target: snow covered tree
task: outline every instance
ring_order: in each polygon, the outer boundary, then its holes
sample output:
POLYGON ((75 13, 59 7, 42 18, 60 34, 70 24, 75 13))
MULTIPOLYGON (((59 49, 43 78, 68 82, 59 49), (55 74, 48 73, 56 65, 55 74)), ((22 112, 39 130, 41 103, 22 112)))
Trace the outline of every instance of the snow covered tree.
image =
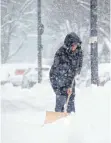
MULTIPOLYGON (((74 31, 80 35, 81 33, 81 28, 85 27, 83 26, 87 27, 86 24, 87 26, 89 22, 87 17, 88 17, 89 14, 87 10, 89 10, 89 3, 87 2, 82 1, 82 2, 78 0, 72 1, 74 0, 54 0, 52 4, 51 3, 50 8, 47 9, 48 18, 49 18, 48 24, 50 28, 54 29, 55 31, 60 32, 61 30, 61 26, 63 31, 65 29, 67 33, 71 31, 74 31), (84 10, 85 8, 82 6, 85 5, 87 7, 86 10, 84 10), (86 16, 83 16, 83 12, 84 14, 86 16), (53 18, 53 22, 52 20, 53 18)), ((65 32, 64 34, 66 34, 65 32)))
POLYGON ((35 15, 33 14, 36 14, 36 6, 33 10, 33 6, 31 5, 35 5, 33 1, 34 0, 18 0, 20 1, 14 0, 5 0, 1 2, 1 16, 2 14, 1 21, 1 34, 2 38, 1 54, 1 63, 5 63, 20 50, 23 46, 23 44, 27 37, 28 32, 33 29, 35 22, 34 24, 33 18, 35 15), (11 48, 13 45, 14 46, 13 53, 11 48))

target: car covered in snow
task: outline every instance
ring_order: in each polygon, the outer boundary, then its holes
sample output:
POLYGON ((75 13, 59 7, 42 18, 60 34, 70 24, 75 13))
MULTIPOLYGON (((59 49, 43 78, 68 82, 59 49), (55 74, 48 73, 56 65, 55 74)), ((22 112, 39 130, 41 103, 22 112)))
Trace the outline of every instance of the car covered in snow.
POLYGON ((1 66, 0 71, 0 79, 1 85, 3 85, 9 82, 9 79, 10 75, 8 71, 8 68, 4 66, 1 66))
POLYGON ((34 66, 33 64, 29 64, 26 63, 22 64, 13 64, 11 65, 10 76, 9 80, 11 84, 12 82, 13 86, 21 86, 23 78, 23 76, 27 70, 28 69, 34 66))
POLYGON ((26 69, 22 68, 17 68, 19 69, 15 69, 14 73, 11 75, 10 80, 10 81, 13 85, 14 86, 20 86, 22 82, 23 77, 23 73, 24 74, 26 69))
MULTIPOLYGON (((34 68, 30 68, 26 70, 23 76, 22 84, 22 88, 30 88, 34 86, 38 81, 38 68, 36 67, 32 67, 34 68)), ((44 81, 48 81, 49 78, 49 74, 50 66, 46 65, 43 65, 42 70, 42 78, 43 76, 42 81, 46 82, 44 81)))

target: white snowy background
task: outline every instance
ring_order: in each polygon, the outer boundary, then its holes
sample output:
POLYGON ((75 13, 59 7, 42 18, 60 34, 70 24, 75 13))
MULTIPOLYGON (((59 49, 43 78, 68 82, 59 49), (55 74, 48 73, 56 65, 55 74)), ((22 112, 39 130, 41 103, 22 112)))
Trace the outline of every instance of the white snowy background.
MULTIPOLYGON (((86 85, 86 81, 82 82, 81 80, 77 83, 76 90, 76 96, 75 101, 76 113, 71 115, 66 118, 59 120, 54 123, 42 126, 39 124, 43 122, 43 115, 45 110, 54 111, 55 103, 55 95, 50 85, 49 81, 36 84, 32 89, 23 89, 20 87, 13 87, 11 82, 1 86, 0 95, 1 102, 0 103, 1 128, 0 132, 1 138, 1 143, 64 143, 110 143, 111 139, 111 122, 111 79, 103 86, 96 87, 88 82, 87 88, 86 85)), ((37 5, 36 1, 30 0, 1 0, 1 36, 6 38, 1 38, 1 57, 2 57, 1 61, 3 64, 0 69, 0 80, 4 79, 7 73, 12 71, 12 69, 18 67, 18 63, 37 63, 37 5), (9 68, 9 64, 11 64, 11 68, 9 68)), ((90 0, 77 0, 73 1, 63 0, 42 0, 42 23, 44 24, 45 30, 42 36, 43 52, 43 63, 46 64, 51 65, 56 50, 58 49, 67 33, 71 31, 74 31, 79 34, 83 42, 82 47, 84 51, 84 60, 81 79, 90 79, 90 47, 89 43, 90 23, 90 0)), ((111 49, 110 26, 110 0, 106 0, 103 4, 103 0, 98 0, 98 38, 99 72, 100 77, 101 75, 101 80, 105 79, 107 75, 111 77, 111 49), (99 63, 103 63, 101 67, 99 63)))
MULTIPOLYGON (((80 143, 110 143, 110 117, 111 95, 111 80, 105 84, 105 87, 97 87, 93 85, 88 87, 81 86, 80 88, 76 88, 76 97, 75 99, 76 113, 55 122, 56 123, 49 124, 42 126, 39 124, 43 122, 42 113, 47 110, 50 111, 54 111, 55 101, 55 95, 51 87, 49 82, 44 83, 40 84, 36 84, 33 88, 29 89, 23 89, 20 87, 13 87, 12 84, 6 84, 1 87, 1 95, 2 93, 1 100, 1 131, 2 143, 47 143, 45 142, 53 143, 51 142, 59 143, 63 142, 64 143, 75 143, 73 142, 80 143)), ((110 63, 108 67, 111 67, 110 63)), ((104 66, 103 69, 104 71, 104 66)))

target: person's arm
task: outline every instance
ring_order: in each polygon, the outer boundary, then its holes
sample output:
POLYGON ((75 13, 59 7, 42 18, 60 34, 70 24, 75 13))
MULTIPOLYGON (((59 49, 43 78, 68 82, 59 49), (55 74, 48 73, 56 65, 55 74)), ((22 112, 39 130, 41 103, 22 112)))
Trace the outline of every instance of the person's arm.
POLYGON ((53 64, 55 68, 60 64, 61 56, 61 50, 60 49, 55 53, 54 60, 53 64))
POLYGON ((67 92, 69 96, 72 92, 72 88, 75 82, 75 76, 78 74, 80 74, 82 68, 83 58, 83 53, 81 49, 79 49, 79 54, 78 52, 79 59, 79 63, 77 64, 79 65, 75 65, 75 69, 76 67, 77 66, 77 68, 76 72, 74 68, 73 73, 71 73, 69 72, 68 76, 67 89, 68 87, 67 92))
POLYGON ((67 85, 66 83, 67 90, 67 94, 68 96, 72 94, 72 89, 75 81, 74 76, 75 78, 75 73, 72 73, 72 70, 70 73, 70 70, 67 76, 67 85))

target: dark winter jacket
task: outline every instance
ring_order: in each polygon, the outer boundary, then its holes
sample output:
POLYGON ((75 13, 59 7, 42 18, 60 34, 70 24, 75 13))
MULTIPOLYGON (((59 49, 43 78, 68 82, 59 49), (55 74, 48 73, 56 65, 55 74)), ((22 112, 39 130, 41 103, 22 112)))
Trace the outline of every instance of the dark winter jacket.
POLYGON ((81 41, 79 37, 74 33, 71 33, 67 35, 64 41, 64 45, 58 49, 58 50, 55 55, 53 64, 50 71, 50 77, 52 84, 56 85, 59 89, 59 87, 63 87, 70 88, 73 80, 76 74, 79 74, 81 70, 82 65, 83 55, 81 48, 81 41), (71 51, 71 47, 73 43, 79 44, 77 48, 74 52, 71 51))

